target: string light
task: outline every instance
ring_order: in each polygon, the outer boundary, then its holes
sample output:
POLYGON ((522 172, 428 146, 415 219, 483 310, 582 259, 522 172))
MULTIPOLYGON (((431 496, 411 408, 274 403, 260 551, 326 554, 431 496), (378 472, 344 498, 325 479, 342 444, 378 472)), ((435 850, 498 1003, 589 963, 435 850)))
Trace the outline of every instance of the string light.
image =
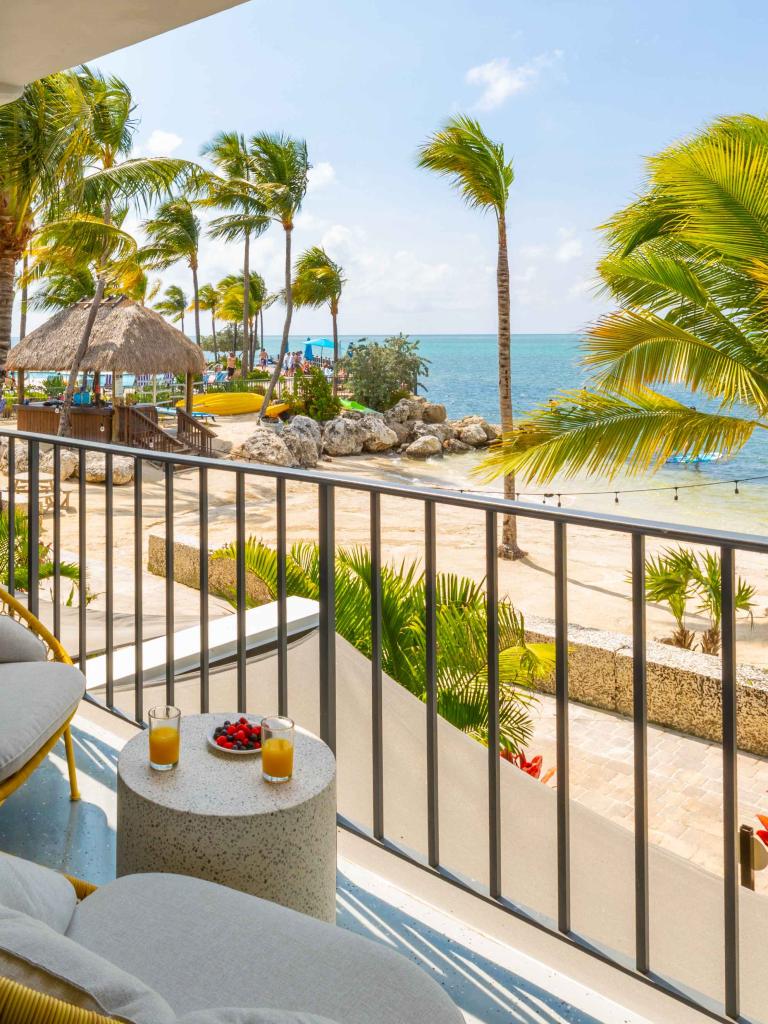
POLYGON ((740 493, 739 486, 739 482, 737 479, 735 482, 735 486, 734 493, 737 495, 741 494, 740 493))
POLYGON ((674 487, 674 501, 678 501, 679 500, 678 487, 674 487))

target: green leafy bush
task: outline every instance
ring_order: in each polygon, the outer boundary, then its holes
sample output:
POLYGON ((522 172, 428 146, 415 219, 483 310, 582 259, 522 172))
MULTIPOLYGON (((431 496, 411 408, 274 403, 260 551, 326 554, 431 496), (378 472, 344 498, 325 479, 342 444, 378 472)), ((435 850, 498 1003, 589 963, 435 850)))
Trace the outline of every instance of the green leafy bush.
POLYGON ((339 414, 341 407, 339 400, 333 395, 331 383, 327 380, 322 370, 316 367, 311 367, 306 371, 298 370, 295 375, 294 384, 294 393, 291 403, 293 413, 306 415, 317 421, 325 421, 333 418, 339 414))
POLYGON ((386 338, 383 342, 370 342, 363 338, 354 347, 352 352, 346 356, 341 365, 346 374, 355 400, 378 411, 384 411, 394 405, 401 397, 415 391, 419 377, 428 375, 429 361, 419 355, 419 341, 402 334, 386 338))

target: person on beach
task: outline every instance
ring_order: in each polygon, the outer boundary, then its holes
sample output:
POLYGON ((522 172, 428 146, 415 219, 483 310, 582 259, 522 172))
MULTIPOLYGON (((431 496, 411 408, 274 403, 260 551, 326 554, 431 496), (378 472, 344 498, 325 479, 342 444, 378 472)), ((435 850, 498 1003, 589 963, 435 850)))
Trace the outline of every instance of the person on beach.
POLYGON ((230 380, 233 378, 236 370, 236 358, 235 353, 236 352, 232 351, 227 358, 227 379, 230 380))

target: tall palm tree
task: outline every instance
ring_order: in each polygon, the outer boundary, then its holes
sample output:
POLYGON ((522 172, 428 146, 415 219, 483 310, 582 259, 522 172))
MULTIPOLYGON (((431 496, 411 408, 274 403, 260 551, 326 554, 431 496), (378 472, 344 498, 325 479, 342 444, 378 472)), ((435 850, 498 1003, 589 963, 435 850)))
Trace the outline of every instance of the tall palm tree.
POLYGON ((743 115, 718 120, 697 134, 648 160, 648 181, 643 194, 610 220, 605 228, 609 249, 599 268, 606 290, 618 300, 620 308, 597 321, 586 333, 585 364, 592 372, 588 390, 562 393, 548 408, 542 408, 491 451, 484 468, 490 475, 516 470, 528 480, 548 481, 557 475, 639 473, 657 469, 672 455, 695 456, 715 449, 729 454, 738 451, 757 430, 768 427, 768 119, 743 115), (667 384, 682 385, 707 400, 708 410, 673 399, 655 389, 667 384))
POLYGON ((285 246, 285 316, 280 350, 272 376, 267 387, 264 401, 259 414, 260 420, 268 407, 282 368, 282 364, 287 350, 293 307, 291 240, 295 217, 301 207, 307 189, 309 164, 306 142, 280 133, 262 133, 250 139, 249 152, 252 160, 257 191, 265 205, 270 218, 281 224, 284 230, 285 246))
POLYGON ((192 304, 194 313, 195 339, 199 347, 201 342, 200 329, 200 308, 198 278, 198 262, 201 224, 190 201, 185 197, 172 199, 161 205, 152 218, 145 221, 144 228, 150 242, 141 250, 140 257, 143 263, 150 268, 165 270, 181 260, 185 260, 192 273, 193 295, 192 304))
POLYGON ((294 305, 299 306, 307 306, 317 308, 328 305, 332 320, 334 354, 333 377, 333 394, 337 393, 337 374, 339 358, 338 328, 337 321, 340 298, 345 280, 342 267, 331 259, 323 248, 315 246, 305 251, 296 262, 293 289, 294 305))
POLYGON ((188 296, 184 292, 181 287, 174 285, 169 285, 164 292, 164 298, 154 304, 153 308, 158 312, 175 323, 180 323, 180 329, 184 334, 184 316, 189 304, 188 296))
MULTIPOLYGON (((452 118, 419 148, 418 165, 447 178, 470 208, 494 213, 497 229, 498 392, 501 427, 504 434, 513 430, 513 414, 511 378, 510 291, 506 215, 509 193, 514 177, 512 162, 506 159, 503 144, 491 141, 477 121, 465 115, 458 115, 452 118)), ((518 559, 526 556, 518 544, 516 517, 504 515, 499 556, 508 559, 518 559)), ((504 474, 504 497, 514 500, 516 494, 514 471, 504 474)))
POLYGON ((239 310, 245 307, 247 311, 247 329, 246 336, 249 340, 243 344, 243 367, 252 367, 255 353, 258 316, 267 299, 267 291, 265 281, 260 274, 252 272, 249 276, 248 284, 249 300, 244 305, 244 274, 228 275, 219 282, 218 289, 220 296, 220 310, 222 318, 232 322, 237 322, 239 310))
POLYGON ((242 317, 244 351, 249 348, 249 311, 245 296, 249 289, 250 267, 250 241, 264 232, 270 223, 263 200, 254 185, 253 162, 243 135, 235 132, 221 132, 202 148, 202 154, 209 156, 218 173, 208 177, 206 197, 200 201, 202 205, 217 207, 225 212, 213 219, 209 226, 209 234, 214 238, 219 238, 229 242, 243 242, 243 274, 244 282, 242 317))
POLYGON ((218 352, 216 330, 216 324, 217 314, 221 301, 221 296, 216 286, 207 283, 200 286, 198 297, 200 310, 211 312, 211 324, 214 353, 214 360, 218 361, 218 352))

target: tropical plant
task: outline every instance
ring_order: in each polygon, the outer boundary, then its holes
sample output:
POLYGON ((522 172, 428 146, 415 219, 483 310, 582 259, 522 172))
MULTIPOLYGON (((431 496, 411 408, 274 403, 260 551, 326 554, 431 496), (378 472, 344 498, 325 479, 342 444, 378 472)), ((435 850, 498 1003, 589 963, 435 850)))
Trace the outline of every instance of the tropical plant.
POLYGON ((354 397, 357 402, 379 411, 385 411, 406 395, 414 391, 419 377, 428 376, 428 361, 419 355, 419 341, 401 334, 387 338, 382 342, 372 341, 362 338, 350 348, 342 363, 354 397))
POLYGON ((266 230, 270 222, 264 200, 254 185, 253 160, 243 135, 235 132, 221 132, 203 147, 202 154, 209 156, 218 173, 208 178, 206 197, 200 201, 203 205, 217 207, 224 212, 209 224, 209 236, 231 242, 243 242, 243 275, 244 285, 242 299, 243 350, 249 349, 249 310, 246 294, 250 292, 250 242, 266 230))
POLYGON ((337 393, 338 385, 339 349, 337 320, 341 295, 345 280, 342 267, 331 259, 322 247, 315 246, 305 251, 296 262, 293 286, 293 303, 298 307, 304 306, 318 308, 327 305, 332 318, 333 344, 333 395, 337 393))
POLYGON ((228 275, 219 282, 217 287, 219 294, 219 317, 236 325, 244 309, 246 310, 246 333, 247 343, 243 343, 243 363, 245 367, 253 367, 256 346, 258 315, 268 300, 268 294, 264 278, 259 274, 251 271, 248 278, 249 299, 247 304, 244 300, 245 279, 242 273, 228 275))
POLYGON ((768 428, 768 178, 768 120, 746 114, 718 120, 691 138, 673 146, 648 160, 648 181, 641 195, 604 226, 609 251, 598 267, 606 289, 621 305, 586 331, 584 363, 592 373, 587 390, 564 393, 504 437, 490 452, 484 468, 490 476, 512 470, 543 483, 560 474, 634 475, 657 470, 671 455, 695 456, 713 450, 731 454, 739 450, 757 429, 768 428), (665 385, 680 385, 705 398, 705 408, 672 398, 656 389, 665 385))
MULTIPOLYGON (((676 629, 667 642, 691 650, 695 640, 695 632, 686 627, 686 614, 688 602, 693 599, 698 600, 697 612, 708 614, 710 625, 701 636, 701 648, 704 653, 716 655, 720 650, 722 612, 720 556, 708 550, 699 555, 690 548, 678 547, 666 549, 656 557, 647 557, 645 566, 646 598, 649 602, 667 604, 675 620, 676 629)), ((739 576, 736 581, 734 597, 735 610, 749 615, 751 622, 756 588, 739 576)))
POLYGON ((291 268, 291 241, 295 215, 299 212, 307 189, 309 164, 306 142, 280 133, 262 133, 252 137, 249 146, 258 194, 262 200, 270 218, 281 224, 284 230, 285 246, 285 316, 280 350, 270 382, 266 390, 265 400, 259 413, 261 420, 269 405, 280 374, 287 350, 293 309, 293 292, 291 268))
POLYGON ((310 366, 307 370, 297 370, 294 379, 294 391, 291 397, 292 412, 306 415, 317 421, 322 422, 332 419, 339 414, 341 407, 340 403, 324 374, 319 368, 310 366))
POLYGON ((184 334, 184 316, 189 304, 189 300, 182 288, 176 285, 171 285, 166 288, 163 299, 155 303, 153 308, 174 323, 180 323, 180 329, 184 334))
MULTIPOLYGON (((451 574, 437 574, 436 589, 438 712, 457 728, 484 743, 488 742, 488 704, 486 602, 483 584, 451 574)), ((427 644, 425 579, 417 564, 404 562, 398 566, 388 565, 381 568, 382 610, 382 666, 385 672, 422 701, 426 701, 426 660, 427 644)), ((500 665, 500 751, 520 752, 533 733, 529 709, 535 698, 529 687, 534 680, 551 672, 555 660, 551 644, 526 644, 523 617, 506 601, 498 602, 500 665)), ((372 655, 370 620, 372 569, 369 551, 362 548, 337 549, 335 563, 336 631, 368 658, 372 655)), ((319 600, 319 548, 313 543, 294 543, 286 557, 287 593, 319 600)), ((246 543, 244 554, 246 570, 263 581, 274 598, 277 592, 277 552, 252 537, 246 543)), ((211 554, 213 559, 237 559, 237 544, 231 544, 211 554)))
MULTIPOLYGON (((29 550, 29 526, 26 512, 17 508, 14 512, 13 548, 10 541, 10 517, 7 509, 0 509, 0 584, 8 587, 11 561, 14 569, 14 584, 17 590, 28 592, 30 559, 29 550)), ((42 581, 53 577, 55 568, 49 545, 40 542, 38 558, 38 579, 42 581)), ((80 578, 79 567, 75 563, 59 562, 60 576, 71 580, 74 584, 79 586, 80 578)))
POLYGON ((221 297, 217 287, 207 282, 199 288, 198 300, 200 309, 211 313, 211 327, 212 333, 210 347, 205 343, 206 339, 202 339, 201 343, 204 348, 210 348, 214 353, 214 359, 218 361, 218 351, 216 325, 217 314, 221 301, 221 297))
POLYGON ((182 260, 186 262, 191 272, 193 289, 192 306, 194 312, 195 340, 200 346, 200 301, 198 281, 198 265, 201 224, 190 201, 184 197, 172 199, 162 204, 152 217, 145 222, 144 229, 150 242, 139 253, 140 262, 149 268, 163 270, 182 260))
MULTIPOLYGON (((498 377, 499 407, 502 433, 508 434, 514 429, 511 383, 510 292, 506 215, 509 193, 514 177, 512 162, 506 159, 503 144, 494 142, 487 136, 477 121, 465 115, 455 115, 419 148, 418 165, 447 178, 469 207, 494 214, 497 227, 497 268, 496 273, 498 325, 498 377)), ((502 539, 498 550, 500 558, 517 559, 526 556, 518 543, 516 517, 505 514, 502 523, 502 539)), ((512 500, 516 495, 514 469, 509 467, 504 473, 504 496, 512 500)))

